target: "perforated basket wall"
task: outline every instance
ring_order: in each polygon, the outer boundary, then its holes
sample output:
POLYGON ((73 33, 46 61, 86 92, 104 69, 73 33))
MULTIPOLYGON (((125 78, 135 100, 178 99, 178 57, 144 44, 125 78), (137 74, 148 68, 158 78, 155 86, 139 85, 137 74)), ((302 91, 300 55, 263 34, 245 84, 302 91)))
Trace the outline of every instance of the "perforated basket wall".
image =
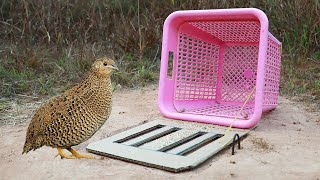
POLYGON ((252 91, 256 89, 241 113, 234 127, 246 128, 251 127, 259 121, 262 112, 275 108, 277 104, 279 87, 281 50, 281 43, 268 32, 268 20, 264 13, 257 9, 247 8, 249 9, 215 10, 179 11, 172 14, 167 18, 164 27, 162 56, 159 93, 159 108, 162 114, 170 118, 210 123, 228 126, 237 114, 252 91), (168 77, 168 55, 171 51, 173 55, 172 77, 168 77))

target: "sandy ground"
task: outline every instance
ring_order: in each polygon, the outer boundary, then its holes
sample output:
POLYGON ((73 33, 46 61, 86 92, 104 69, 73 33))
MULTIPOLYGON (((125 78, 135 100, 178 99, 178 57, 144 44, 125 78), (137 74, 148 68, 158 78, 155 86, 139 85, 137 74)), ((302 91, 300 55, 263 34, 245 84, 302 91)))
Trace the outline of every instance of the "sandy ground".
MULTIPOLYGON (((242 140, 242 149, 236 151, 236 155, 232 156, 230 147, 211 158, 195 169, 177 174, 138 165, 95 155, 96 159, 67 159, 53 158, 57 151, 49 147, 44 147, 25 155, 21 155, 27 127, 34 110, 40 103, 34 105, 23 103, 27 108, 16 113, 12 113, 9 117, 16 117, 18 124, 12 125, 0 125, 0 179, 86 179, 90 178, 97 179, 209 179, 309 179, 320 180, 320 118, 317 112, 312 113, 305 110, 305 106, 300 103, 295 103, 281 96, 280 103, 277 109, 264 115, 258 127, 242 140)), ((89 140, 74 148, 88 154, 85 149, 88 143, 97 141, 129 127, 148 121, 161 118, 157 108, 157 85, 152 85, 142 89, 130 90, 122 89, 115 92, 112 115, 103 127, 89 140)))

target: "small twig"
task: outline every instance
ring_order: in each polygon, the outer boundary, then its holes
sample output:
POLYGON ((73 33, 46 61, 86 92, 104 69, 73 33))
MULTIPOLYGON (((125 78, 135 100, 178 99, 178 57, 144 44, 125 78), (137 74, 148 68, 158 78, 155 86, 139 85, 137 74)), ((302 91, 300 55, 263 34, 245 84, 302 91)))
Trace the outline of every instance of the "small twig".
POLYGON ((18 96, 32 98, 36 98, 34 99, 39 98, 39 97, 34 96, 30 96, 22 94, 15 94, 18 96))
POLYGON ((72 43, 69 49, 70 50, 67 50, 66 54, 67 52, 67 57, 70 58, 71 57, 71 53, 73 45, 73 43, 72 43))
POLYGON ((135 32, 136 30, 133 24, 132 25, 132 21, 130 21, 130 24, 134 30, 135 32))
POLYGON ((50 43, 51 39, 50 35, 48 31, 46 31, 48 39, 48 43, 50 43))
POLYGON ((140 0, 138 0, 138 24, 139 28, 138 26, 139 36, 139 51, 140 49, 139 54, 139 59, 141 62, 142 58, 142 39, 141 34, 140 19, 140 0))
POLYGON ((157 51, 155 55, 151 64, 151 68, 153 66, 156 60, 159 50, 159 46, 158 45, 157 51))
POLYGON ((22 33, 22 30, 15 26, 4 21, 0 21, 2 23, 5 25, 12 27, 22 33))
POLYGON ((87 35, 89 31, 92 27, 94 25, 90 24, 88 28, 85 32, 85 40, 89 39, 87 37, 87 35))
POLYGON ((307 60, 310 60, 318 64, 320 64, 320 62, 319 62, 312 58, 307 58, 307 60))
POLYGON ((91 48, 91 50, 93 54, 94 57, 96 57, 95 51, 95 47, 96 43, 94 42, 91 48))
POLYGON ((66 71, 58 65, 58 64, 54 62, 54 63, 62 72, 62 74, 66 71))

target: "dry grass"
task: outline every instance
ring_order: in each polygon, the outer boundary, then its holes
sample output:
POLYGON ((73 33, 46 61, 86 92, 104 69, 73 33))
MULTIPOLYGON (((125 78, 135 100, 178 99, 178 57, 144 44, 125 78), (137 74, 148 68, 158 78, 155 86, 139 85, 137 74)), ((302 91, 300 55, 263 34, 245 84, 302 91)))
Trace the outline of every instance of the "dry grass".
POLYGON ((54 94, 61 91, 79 81, 90 67, 90 65, 95 58, 103 55, 107 55, 117 60, 121 70, 114 77, 116 84, 127 86, 143 85, 156 81, 158 77, 161 47, 162 24, 167 16, 173 11, 183 9, 205 9, 247 7, 255 7, 264 10, 270 19, 270 30, 283 44, 283 55, 281 89, 282 94, 294 95, 303 93, 307 93, 320 97, 320 14, 320 4, 318 0, 253 0, 214 1, 208 0, 142 0, 136 1, 98 0, 88 1, 84 0, 72 1, 36 0, 25 0, 21 1, 1 0, 0 5, 0 96, 12 96, 18 94, 39 95, 54 94))
POLYGON ((39 100, 38 98, 21 96, 21 95, 13 99, 9 99, 5 98, 0 99, 0 126, 3 125, 15 125, 30 120, 32 115, 37 108, 43 103, 43 100, 39 100))
POLYGON ((251 141, 255 148, 265 151, 273 150, 273 146, 268 143, 265 139, 257 137, 253 137, 251 140, 251 141))

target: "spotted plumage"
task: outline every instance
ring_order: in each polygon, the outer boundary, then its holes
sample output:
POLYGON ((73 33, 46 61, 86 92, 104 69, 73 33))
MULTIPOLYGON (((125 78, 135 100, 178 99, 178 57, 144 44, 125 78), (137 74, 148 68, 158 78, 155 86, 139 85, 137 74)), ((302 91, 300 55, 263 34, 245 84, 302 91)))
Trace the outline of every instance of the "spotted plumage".
POLYGON ((78 154, 71 147, 79 144, 89 139, 105 122, 108 118, 111 112, 112 94, 112 87, 110 77, 114 69, 118 69, 115 64, 114 61, 107 58, 101 58, 94 62, 88 75, 82 82, 59 96, 53 98, 39 108, 34 115, 27 131, 26 141, 23 149, 23 153, 27 153, 31 150, 34 150, 43 146, 49 146, 54 148, 58 148, 59 155, 62 157, 72 158, 74 157, 79 158, 88 156, 78 154), (68 156, 63 153, 62 149, 68 149, 74 156, 68 156))

